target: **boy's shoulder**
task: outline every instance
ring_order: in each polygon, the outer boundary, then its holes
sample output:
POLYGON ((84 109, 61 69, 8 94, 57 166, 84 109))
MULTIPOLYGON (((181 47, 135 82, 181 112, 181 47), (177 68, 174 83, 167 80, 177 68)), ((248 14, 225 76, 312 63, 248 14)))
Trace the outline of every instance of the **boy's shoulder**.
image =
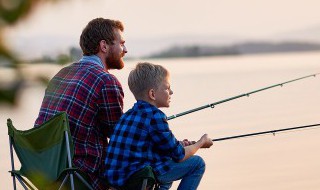
POLYGON ((123 114, 123 118, 128 118, 128 116, 137 116, 145 118, 165 118, 166 120, 166 115, 158 108, 147 102, 146 101, 138 100, 133 106, 133 107, 123 114))
POLYGON ((139 110, 149 114, 160 114, 160 115, 164 114, 160 109, 150 103, 146 101, 140 100, 138 100, 134 105, 132 109, 135 110, 139 110))

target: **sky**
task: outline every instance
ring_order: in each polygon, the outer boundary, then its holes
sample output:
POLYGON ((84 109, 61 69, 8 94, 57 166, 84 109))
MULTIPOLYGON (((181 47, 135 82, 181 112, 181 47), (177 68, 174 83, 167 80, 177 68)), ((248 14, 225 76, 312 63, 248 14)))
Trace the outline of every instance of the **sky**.
POLYGON ((11 48, 15 49, 23 54, 36 55, 44 51, 51 51, 58 49, 65 51, 66 47, 71 45, 78 46, 78 41, 81 31, 90 20, 97 17, 101 17, 121 20, 125 26, 125 38, 128 46, 129 54, 136 55, 159 48, 164 46, 163 40, 172 41, 183 36, 187 38, 197 39, 198 38, 204 41, 212 36, 225 39, 230 38, 262 39, 276 35, 285 34, 291 31, 297 31, 314 27, 320 26, 319 0, 227 0, 201 0, 197 1, 185 0, 163 0, 159 1, 141 0, 128 1, 120 0, 59 0, 61 1, 43 3, 37 7, 34 12, 16 26, 5 31, 6 39, 11 48), (26 51, 32 49, 32 53, 26 51))

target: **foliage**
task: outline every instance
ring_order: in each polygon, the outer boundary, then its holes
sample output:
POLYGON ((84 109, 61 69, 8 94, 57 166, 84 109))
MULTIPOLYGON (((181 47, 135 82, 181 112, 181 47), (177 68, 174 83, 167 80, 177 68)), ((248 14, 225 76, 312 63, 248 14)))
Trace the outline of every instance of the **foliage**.
POLYGON ((10 83, 12 84, 6 84, 0 83, 0 103, 3 102, 9 103, 12 105, 16 104, 17 95, 23 86, 24 80, 20 71, 19 66, 20 61, 18 57, 13 56, 12 52, 8 49, 4 43, 3 38, 3 29, 7 27, 12 26, 20 22, 30 14, 31 14, 36 7, 45 1, 55 1, 53 0, 0 0, 0 67, 12 67, 15 71, 15 80, 10 83))

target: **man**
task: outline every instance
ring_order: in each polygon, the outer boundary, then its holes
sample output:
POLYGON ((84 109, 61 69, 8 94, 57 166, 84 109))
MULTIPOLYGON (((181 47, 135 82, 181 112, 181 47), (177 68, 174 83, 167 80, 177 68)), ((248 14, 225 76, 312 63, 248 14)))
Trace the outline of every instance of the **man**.
POLYGON ((108 144, 107 137, 110 137, 115 124, 123 113, 123 100, 124 94, 120 83, 117 78, 107 71, 111 69, 121 69, 125 66, 122 59, 127 52, 122 34, 124 29, 123 24, 119 21, 100 18, 96 18, 89 22, 82 32, 80 39, 80 45, 83 52, 83 56, 80 61, 62 69, 52 78, 46 90, 38 118, 35 123, 36 127, 43 123, 59 112, 65 111, 68 115, 70 129, 75 148, 74 153, 73 164, 88 175, 95 190, 106 189, 105 180, 103 178, 105 154, 105 150, 108 144))

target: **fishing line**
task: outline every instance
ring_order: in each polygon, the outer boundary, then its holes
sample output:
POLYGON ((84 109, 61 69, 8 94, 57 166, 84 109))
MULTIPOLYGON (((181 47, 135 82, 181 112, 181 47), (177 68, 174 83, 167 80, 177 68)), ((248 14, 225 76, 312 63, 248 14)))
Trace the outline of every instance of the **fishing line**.
POLYGON ((315 77, 320 74, 320 73, 315 73, 317 74, 314 74, 298 78, 284 82, 277 84, 276 84, 259 89, 246 93, 232 97, 216 102, 198 107, 190 110, 167 117, 167 120, 170 120, 184 115, 189 114, 194 112, 199 111, 206 108, 213 108, 217 105, 220 104, 233 100, 240 98, 245 96, 248 97, 252 94, 267 90, 275 87, 282 86, 289 83, 296 82, 296 81, 311 77, 315 77))
POLYGON ((279 129, 267 131, 253 133, 238 135, 234 136, 224 137, 211 140, 215 142, 220 141, 229 140, 233 139, 249 137, 263 135, 267 134, 271 134, 275 135, 276 133, 291 132, 298 132, 294 130, 304 130, 313 128, 318 127, 320 126, 320 124, 311 124, 313 125, 308 125, 295 127, 279 129))

